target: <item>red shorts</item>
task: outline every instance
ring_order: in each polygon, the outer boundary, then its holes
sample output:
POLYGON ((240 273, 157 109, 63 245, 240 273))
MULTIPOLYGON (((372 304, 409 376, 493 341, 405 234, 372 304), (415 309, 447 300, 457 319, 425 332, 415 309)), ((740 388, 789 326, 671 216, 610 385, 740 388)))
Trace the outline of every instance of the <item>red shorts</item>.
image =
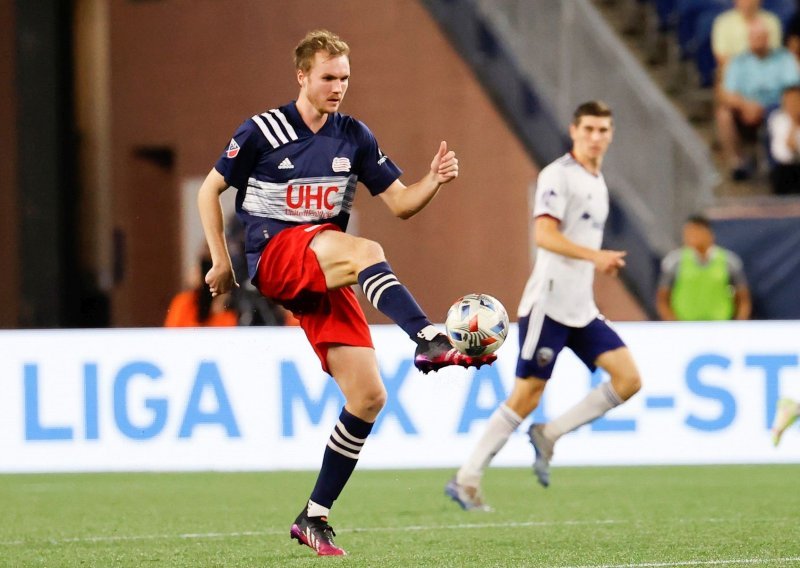
POLYGON ((261 294, 283 305, 295 315, 322 364, 323 369, 328 373, 327 354, 329 347, 337 344, 373 348, 369 327, 353 290, 349 287, 328 290, 324 274, 314 253, 309 246, 311 241, 318 232, 328 230, 340 230, 338 226, 327 223, 320 225, 302 225, 282 230, 268 242, 260 258, 254 283, 261 294))

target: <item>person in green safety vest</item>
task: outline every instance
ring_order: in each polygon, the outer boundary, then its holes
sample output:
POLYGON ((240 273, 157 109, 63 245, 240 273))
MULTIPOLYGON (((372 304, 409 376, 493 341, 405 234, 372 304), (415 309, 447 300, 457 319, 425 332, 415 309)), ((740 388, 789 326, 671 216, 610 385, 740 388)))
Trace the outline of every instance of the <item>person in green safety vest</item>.
POLYGON ((751 312, 751 300, 741 258, 732 251, 715 245, 715 237, 709 220, 701 215, 693 215, 685 223, 683 229, 683 246, 667 254, 661 264, 661 272, 657 292, 656 307, 661 320, 704 321, 741 319, 749 319, 751 312))

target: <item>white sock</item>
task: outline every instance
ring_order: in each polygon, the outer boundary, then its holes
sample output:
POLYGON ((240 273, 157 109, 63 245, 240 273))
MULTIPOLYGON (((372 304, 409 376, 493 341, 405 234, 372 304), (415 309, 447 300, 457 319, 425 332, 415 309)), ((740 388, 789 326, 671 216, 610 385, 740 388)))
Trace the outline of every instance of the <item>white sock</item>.
POLYGON ((327 517, 329 514, 329 508, 324 507, 309 499, 307 507, 307 516, 312 517, 327 517))
POLYGON ((430 341, 431 340, 441 333, 437 328, 432 325, 427 325, 417 333, 417 337, 430 341))
POLYGON ((614 390, 610 382, 604 382, 588 393, 584 399, 558 417, 546 424, 542 432, 546 438, 554 442, 563 435, 601 416, 611 409, 620 405, 623 401, 614 390))
POLYGON ((459 484, 471 486, 478 486, 486 468, 494 457, 506 443, 510 436, 522 422, 521 418, 504 403, 495 410, 488 421, 486 430, 467 461, 458 471, 456 480, 459 484))

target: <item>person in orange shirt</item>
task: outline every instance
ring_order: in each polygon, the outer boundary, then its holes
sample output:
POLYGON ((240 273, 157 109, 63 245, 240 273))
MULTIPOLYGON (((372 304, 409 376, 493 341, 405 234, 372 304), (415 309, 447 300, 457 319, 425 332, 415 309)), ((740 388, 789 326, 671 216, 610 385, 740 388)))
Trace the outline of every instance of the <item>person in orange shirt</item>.
MULTIPOLYGON (((238 322, 238 315, 235 310, 229 308, 227 304, 228 294, 219 296, 213 298, 207 283, 203 282, 196 288, 183 291, 175 295, 170 303, 164 323, 164 327, 214 327, 237 326, 238 322)), ((211 263, 210 258, 202 258, 200 264, 201 274, 205 274, 210 269, 211 263)))

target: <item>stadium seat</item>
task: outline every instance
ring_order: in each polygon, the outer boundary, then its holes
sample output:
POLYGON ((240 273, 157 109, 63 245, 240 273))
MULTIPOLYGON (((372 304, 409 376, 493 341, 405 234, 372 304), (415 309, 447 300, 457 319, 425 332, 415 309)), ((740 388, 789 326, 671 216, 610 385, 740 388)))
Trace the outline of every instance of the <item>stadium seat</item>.
POLYGON ((697 69, 700 79, 700 87, 704 88, 711 87, 714 82, 714 77, 716 69, 716 59, 713 53, 711 42, 711 38, 714 21, 721 11, 713 9, 704 12, 700 14, 697 20, 694 38, 692 40, 692 52, 691 56, 697 69))
POLYGON ((711 13, 718 14, 733 7, 733 0, 676 0, 676 16, 677 22, 676 37, 680 50, 682 59, 693 59, 697 44, 696 40, 698 21, 704 14, 711 13))
POLYGON ((654 0, 654 7, 657 15, 659 31, 668 32, 675 29, 677 22, 677 8, 678 0, 654 0))
POLYGON ((762 4, 762 8, 772 12, 778 17, 781 22, 783 30, 785 33, 789 22, 797 11, 797 4, 796 0, 763 0, 762 4))

